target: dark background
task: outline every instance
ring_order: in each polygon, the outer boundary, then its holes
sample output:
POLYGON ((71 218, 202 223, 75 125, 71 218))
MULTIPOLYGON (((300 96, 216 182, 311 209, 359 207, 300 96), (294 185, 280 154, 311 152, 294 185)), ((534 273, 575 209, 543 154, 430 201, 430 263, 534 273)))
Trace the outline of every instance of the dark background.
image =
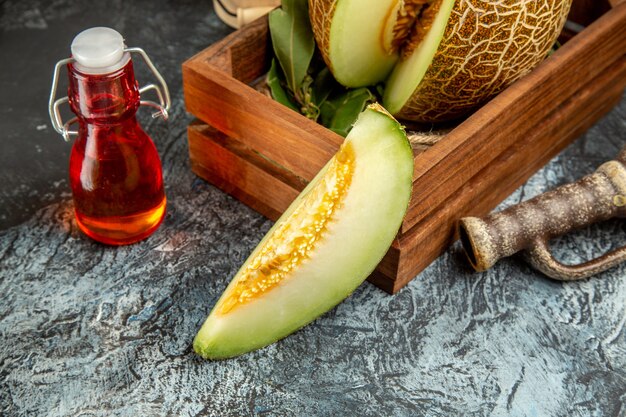
MULTIPOLYGON (((216 18, 209 1, 121 1, 89 2, 59 1, 3 1, 0 14, 0 295, 0 415, 235 415, 622 416, 626 415, 626 265, 589 280, 567 284, 547 280, 515 258, 502 261, 486 274, 470 273, 456 244, 396 296, 389 296, 366 282, 345 302, 304 329, 270 347, 226 362, 205 362, 194 355, 189 347, 194 335, 226 284, 272 223, 198 178, 190 172, 185 127, 192 118, 184 111, 180 63, 231 31, 216 18), (169 123, 150 120, 149 111, 140 110, 139 117, 156 144, 162 158, 169 211, 161 228, 147 240, 128 247, 108 248, 83 237, 74 223, 66 172, 70 148, 51 127, 47 108, 53 65, 69 55, 69 43, 79 31, 94 26, 111 26, 124 35, 128 45, 144 47, 168 82, 174 103, 169 123)), ((533 177, 502 204, 507 206, 592 172, 602 161, 612 158, 626 141, 626 102, 620 106, 533 177)), ((578 263, 626 242, 625 221, 615 220, 556 241, 558 258, 578 263)), ((142 85, 152 81, 146 67, 136 62, 136 75, 142 85)), ((65 80, 57 95, 65 95, 65 80)))

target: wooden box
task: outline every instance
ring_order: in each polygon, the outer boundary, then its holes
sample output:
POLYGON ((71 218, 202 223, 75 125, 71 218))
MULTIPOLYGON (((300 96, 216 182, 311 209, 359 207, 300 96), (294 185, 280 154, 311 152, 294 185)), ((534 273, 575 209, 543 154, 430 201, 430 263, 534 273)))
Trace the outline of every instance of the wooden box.
MULTIPOLYGON (((595 19, 586 29, 566 42, 558 51, 528 75, 515 83, 449 132, 440 142, 423 152, 415 152, 414 186, 411 204, 398 236, 370 280, 388 292, 395 293, 427 266, 455 240, 455 224, 461 216, 486 214, 570 142, 581 134, 619 102, 626 80, 626 1, 609 2, 576 0, 570 18, 582 23, 595 19)), ((184 91, 187 109, 199 119, 188 127, 191 166, 195 173, 274 221, 337 150, 343 138, 283 106, 249 86, 268 71, 271 48, 266 17, 234 33, 183 63, 184 91)))

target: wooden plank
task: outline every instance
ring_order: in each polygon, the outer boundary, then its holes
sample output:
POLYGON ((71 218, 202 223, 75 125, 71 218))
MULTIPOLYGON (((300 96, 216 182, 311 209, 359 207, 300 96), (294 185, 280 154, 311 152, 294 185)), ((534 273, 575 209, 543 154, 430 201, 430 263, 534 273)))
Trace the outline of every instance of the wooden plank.
POLYGON ((514 144, 473 177, 451 198, 434 209, 429 217, 414 226, 412 230, 402 235, 395 248, 400 254, 398 274, 395 278, 393 292, 397 291, 405 285, 442 253, 455 239, 455 224, 463 216, 481 216, 486 214, 528 179, 529 175, 546 163, 569 143, 584 132, 619 102, 626 83, 626 58, 622 58, 585 87, 573 95, 558 109, 526 132, 526 136, 514 144))
POLYGON ((224 134, 209 126, 202 124, 191 124, 188 129, 189 148, 192 170, 198 175, 270 219, 277 220, 305 186, 306 182, 292 173, 264 158, 241 143, 228 138, 224 134))
POLYGON ((416 157, 413 194, 409 212, 402 226, 403 233, 425 218, 460 189, 465 183, 508 147, 522 139, 527 129, 568 98, 571 94, 592 80, 623 55, 626 50, 626 4, 620 4, 561 48, 549 59, 488 103, 445 137, 441 142, 416 157))
POLYGON ((183 63, 183 67, 192 62, 212 67, 230 75, 243 83, 248 84, 269 70, 269 57, 267 53, 270 43, 267 17, 255 21, 241 29, 232 33, 220 41, 210 46, 183 63))

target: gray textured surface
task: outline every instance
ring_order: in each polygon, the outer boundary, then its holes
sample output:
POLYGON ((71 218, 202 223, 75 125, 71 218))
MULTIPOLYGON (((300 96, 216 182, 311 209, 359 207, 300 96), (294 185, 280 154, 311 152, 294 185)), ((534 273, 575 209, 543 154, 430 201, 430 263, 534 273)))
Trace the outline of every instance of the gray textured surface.
MULTIPOLYGON (((0 17, 0 80, 2 141, 0 163, 0 416, 52 415, 241 415, 618 416, 626 416, 626 265, 584 282, 563 284, 546 280, 515 259, 507 259, 485 274, 471 274, 455 246, 397 295, 392 297, 366 283, 344 303, 309 326, 273 346, 232 360, 212 363, 199 360, 190 350, 191 339, 230 277, 271 224, 264 218, 193 176, 189 168, 184 128, 190 117, 184 114, 179 65, 184 59, 229 32, 212 14, 209 2, 60 2, 3 2, 0 17), (124 33, 130 45, 144 46, 168 79, 174 99, 172 123, 146 123, 161 153, 169 201, 167 218, 157 233, 147 240, 129 247, 107 248, 82 237, 73 221, 66 175, 69 148, 51 128, 45 108, 53 62, 65 56, 74 33, 92 25, 110 25, 124 33)), ((626 99, 622 105, 535 176, 503 204, 511 204, 593 171, 599 163, 612 157, 626 140, 626 99)), ((613 221, 556 242, 560 258, 573 263, 626 243, 626 222, 613 221)), ((141 67, 137 77, 147 82, 147 71, 141 67)))

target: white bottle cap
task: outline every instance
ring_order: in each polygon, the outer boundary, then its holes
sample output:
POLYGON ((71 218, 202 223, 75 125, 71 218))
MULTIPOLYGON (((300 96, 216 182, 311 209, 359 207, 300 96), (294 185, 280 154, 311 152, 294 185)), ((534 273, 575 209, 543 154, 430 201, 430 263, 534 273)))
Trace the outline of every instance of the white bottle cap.
POLYGON ((73 40, 71 46, 71 52, 73 57, 76 61, 75 65, 79 71, 91 74, 104 74, 112 72, 124 66, 130 58, 129 54, 124 52, 124 40, 121 34, 111 28, 103 27, 95 27, 80 32, 73 40))

